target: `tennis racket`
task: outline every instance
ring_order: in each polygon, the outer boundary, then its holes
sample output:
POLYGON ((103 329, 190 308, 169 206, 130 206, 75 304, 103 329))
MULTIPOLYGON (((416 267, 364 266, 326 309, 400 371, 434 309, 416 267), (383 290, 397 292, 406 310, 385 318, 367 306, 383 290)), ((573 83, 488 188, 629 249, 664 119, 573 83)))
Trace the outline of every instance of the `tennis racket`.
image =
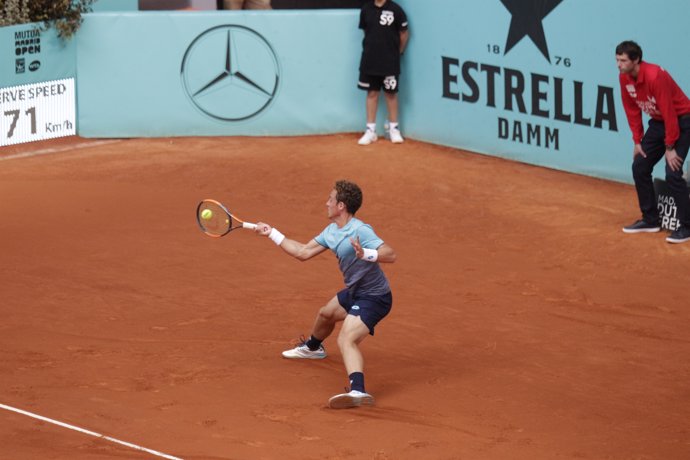
POLYGON ((212 237, 221 237, 238 228, 256 229, 256 224, 246 222, 238 218, 228 211, 226 207, 218 201, 211 199, 205 199, 198 204, 196 216, 197 221, 202 231, 212 237))

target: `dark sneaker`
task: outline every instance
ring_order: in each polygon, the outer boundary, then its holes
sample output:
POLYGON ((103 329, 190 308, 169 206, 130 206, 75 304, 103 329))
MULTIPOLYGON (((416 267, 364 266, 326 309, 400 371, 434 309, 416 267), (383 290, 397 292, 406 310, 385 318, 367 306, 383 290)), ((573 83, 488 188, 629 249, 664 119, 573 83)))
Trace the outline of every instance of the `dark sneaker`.
POLYGON ((671 233, 671 235, 666 238, 666 241, 670 243, 682 243, 690 240, 690 228, 684 226, 680 226, 679 228, 671 233))
POLYGON ((638 220, 632 224, 627 226, 622 229, 624 233, 644 233, 642 232, 650 233, 659 232, 661 228, 658 223, 649 223, 641 219, 642 220, 638 220))

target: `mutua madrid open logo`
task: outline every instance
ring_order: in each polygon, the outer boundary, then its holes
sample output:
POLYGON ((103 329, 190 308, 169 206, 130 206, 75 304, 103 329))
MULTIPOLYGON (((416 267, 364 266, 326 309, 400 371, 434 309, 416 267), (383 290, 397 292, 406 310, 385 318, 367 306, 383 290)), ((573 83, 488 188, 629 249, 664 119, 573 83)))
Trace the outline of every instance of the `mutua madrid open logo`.
MULTIPOLYGON (((455 57, 442 56, 442 97, 466 103, 475 104, 483 101, 486 106, 501 110, 504 115, 497 117, 497 138, 556 150, 560 148, 560 133, 557 125, 509 118, 508 113, 513 112, 537 118, 613 131, 618 131, 614 98, 614 88, 598 84, 595 91, 583 81, 571 80, 542 73, 505 67, 493 63, 470 61, 462 62, 455 57), (586 111, 584 100, 594 100, 594 111, 586 111), (503 101, 498 98, 496 88, 503 89, 503 101)), ((564 0, 499 0, 512 17, 505 44, 488 43, 483 51, 494 61, 514 50, 527 37, 549 63, 560 75, 575 65, 572 57, 557 53, 551 57, 542 21, 564 0)))
POLYGON ((259 114, 269 106, 276 96, 280 80, 280 68, 275 52, 267 40, 254 30, 240 25, 220 25, 204 31, 192 41, 184 55, 181 66, 181 76, 183 88, 193 105, 204 114, 216 120, 231 122, 246 120, 259 114))
MULTIPOLYGON (((41 51, 41 30, 34 28, 27 30, 19 30, 14 32, 15 62, 15 74, 25 73, 27 69, 26 60, 28 54, 35 58, 41 51)), ((34 58, 27 68, 32 72, 34 72, 40 68, 41 64, 40 60, 34 58)))

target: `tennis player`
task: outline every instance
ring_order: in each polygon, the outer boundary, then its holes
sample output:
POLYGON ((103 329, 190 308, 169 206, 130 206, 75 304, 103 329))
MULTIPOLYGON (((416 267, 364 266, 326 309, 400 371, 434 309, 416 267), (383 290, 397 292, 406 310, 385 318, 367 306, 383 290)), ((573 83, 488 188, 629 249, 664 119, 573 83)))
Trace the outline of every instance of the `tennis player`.
POLYGON ((390 312, 392 305, 392 296, 389 283, 379 263, 393 263, 396 259, 396 252, 378 237, 371 226, 356 218, 355 214, 362 204, 362 191, 355 183, 342 180, 337 181, 326 202, 327 214, 331 223, 317 236, 305 244, 287 238, 276 229, 265 223, 259 222, 255 231, 260 235, 268 237, 290 255, 302 261, 307 260, 329 249, 336 254, 346 287, 340 291, 318 311, 310 338, 302 341, 295 348, 282 352, 283 357, 290 359, 324 359, 327 355, 322 343, 333 331, 337 322, 343 322, 337 341, 350 382, 350 392, 333 396, 329 401, 329 407, 339 409, 374 404, 374 399, 365 389, 362 354, 358 345, 369 335, 373 335, 375 326, 390 312))

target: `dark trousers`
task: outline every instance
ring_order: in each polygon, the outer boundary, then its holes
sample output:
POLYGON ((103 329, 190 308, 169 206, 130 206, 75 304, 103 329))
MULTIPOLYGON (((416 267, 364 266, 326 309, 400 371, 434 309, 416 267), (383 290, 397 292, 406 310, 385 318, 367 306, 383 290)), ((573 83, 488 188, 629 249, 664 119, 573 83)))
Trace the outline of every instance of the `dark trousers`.
MULTIPOLYGON (((663 122, 650 118, 647 130, 644 135, 640 145, 647 156, 636 155, 632 165, 632 171, 638 197, 639 204, 643 218, 648 223, 659 223, 659 214, 652 176, 653 168, 665 155, 665 127, 663 122)), ((677 207, 679 221, 683 226, 690 227, 690 202, 688 186, 682 175, 684 171, 682 167, 677 171, 673 171, 666 163, 666 181, 670 192, 673 197, 677 207)), ((679 118, 680 136, 675 146, 677 155, 685 160, 690 148, 690 114, 679 118)))

